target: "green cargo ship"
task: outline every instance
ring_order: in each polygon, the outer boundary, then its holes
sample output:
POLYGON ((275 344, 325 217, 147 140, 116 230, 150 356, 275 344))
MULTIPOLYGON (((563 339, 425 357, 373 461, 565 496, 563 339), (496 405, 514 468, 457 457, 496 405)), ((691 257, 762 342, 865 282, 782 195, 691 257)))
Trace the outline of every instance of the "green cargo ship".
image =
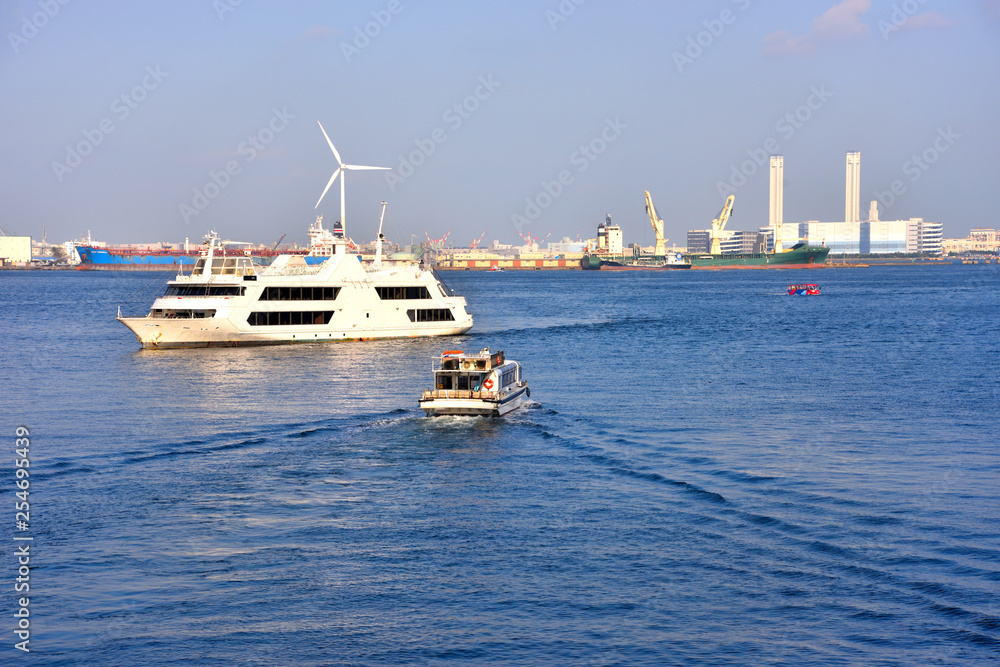
POLYGON ((748 253, 726 254, 695 254, 684 257, 694 268, 753 267, 764 268, 768 267, 781 268, 799 268, 825 264, 830 248, 822 246, 810 246, 800 243, 781 253, 748 253))
POLYGON ((775 253, 699 254, 685 255, 682 262, 675 262, 670 265, 663 261, 653 262, 643 262, 641 257, 638 261, 625 261, 625 257, 605 255, 584 255, 581 261, 581 267, 585 270, 619 270, 633 268, 660 269, 683 268, 806 268, 824 264, 830 248, 821 246, 810 246, 800 243, 783 252, 775 253))

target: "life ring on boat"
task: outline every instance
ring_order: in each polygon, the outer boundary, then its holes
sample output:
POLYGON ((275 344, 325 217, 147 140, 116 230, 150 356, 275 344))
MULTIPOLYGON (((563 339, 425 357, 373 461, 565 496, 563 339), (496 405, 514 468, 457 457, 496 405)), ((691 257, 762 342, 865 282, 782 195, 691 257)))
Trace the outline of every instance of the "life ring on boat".
POLYGON ((487 390, 492 389, 494 383, 491 379, 487 379, 483 384, 483 385, 487 390))

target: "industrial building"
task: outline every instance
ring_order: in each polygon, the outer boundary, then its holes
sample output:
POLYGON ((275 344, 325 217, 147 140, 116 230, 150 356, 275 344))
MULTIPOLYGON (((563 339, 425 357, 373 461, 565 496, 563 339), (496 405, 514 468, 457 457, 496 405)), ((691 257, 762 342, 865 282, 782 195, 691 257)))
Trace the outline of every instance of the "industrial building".
POLYGON ((711 240, 711 230, 688 230, 687 235, 687 253, 695 253, 704 254, 709 252, 711 240))
MULTIPOLYGON (((830 247, 830 255, 885 254, 942 254, 943 227, 941 223, 925 221, 921 218, 887 221, 879 220, 876 200, 871 202, 867 220, 860 220, 860 152, 854 151, 846 154, 845 203, 845 217, 844 221, 826 222, 815 220, 796 223, 784 223, 783 218, 783 156, 771 156, 770 161, 769 210, 768 225, 755 231, 723 231, 720 238, 721 252, 725 254, 754 252, 753 248, 763 245, 758 236, 763 235, 766 240, 767 249, 779 252, 797 243, 830 247)), ((707 230, 688 230, 688 252, 708 252, 711 232, 707 230)))
POLYGON ((966 239, 942 239, 942 252, 947 253, 1000 254, 1000 231, 992 228, 973 228, 966 239))
POLYGON ((31 238, 28 236, 12 236, 0 235, 0 265, 23 264, 27 264, 31 262, 31 238))

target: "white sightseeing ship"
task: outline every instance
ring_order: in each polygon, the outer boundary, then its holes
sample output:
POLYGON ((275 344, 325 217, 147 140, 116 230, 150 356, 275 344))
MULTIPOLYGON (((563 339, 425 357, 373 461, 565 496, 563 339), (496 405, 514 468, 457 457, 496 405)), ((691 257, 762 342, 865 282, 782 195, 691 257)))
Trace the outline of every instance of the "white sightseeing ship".
POLYGON ((434 389, 424 391, 418 403, 428 416, 456 415, 463 416, 503 416, 522 406, 530 396, 530 390, 522 375, 521 365, 517 361, 506 360, 502 350, 492 354, 487 347, 476 354, 466 354, 459 350, 445 351, 434 367, 434 389))
POLYGON ((216 235, 206 236, 206 245, 190 276, 181 274, 169 282, 165 293, 154 301, 146 317, 122 317, 120 309, 117 319, 134 333, 143 348, 164 348, 254 345, 453 335, 467 332, 474 324, 463 297, 452 294, 433 271, 413 262, 382 261, 380 241, 375 261, 363 262, 347 237, 330 234, 318 221, 310 230, 313 246, 309 256, 281 255, 268 266, 256 265, 251 257, 225 254, 216 235))
POLYGON ((383 225, 386 203, 382 204, 374 261, 364 261, 353 242, 346 235, 345 173, 349 170, 375 170, 387 168, 345 164, 323 128, 319 126, 338 164, 316 204, 317 209, 334 182, 340 177, 340 220, 336 222, 332 233, 322 227, 322 215, 309 230, 311 250, 308 255, 280 255, 267 267, 255 264, 250 256, 227 254, 214 233, 206 237, 206 244, 190 275, 178 274, 144 317, 122 317, 120 306, 117 319, 137 336, 142 348, 163 348, 254 345, 456 335, 466 332, 474 325, 463 298, 448 291, 435 272, 418 263, 382 261, 383 225))

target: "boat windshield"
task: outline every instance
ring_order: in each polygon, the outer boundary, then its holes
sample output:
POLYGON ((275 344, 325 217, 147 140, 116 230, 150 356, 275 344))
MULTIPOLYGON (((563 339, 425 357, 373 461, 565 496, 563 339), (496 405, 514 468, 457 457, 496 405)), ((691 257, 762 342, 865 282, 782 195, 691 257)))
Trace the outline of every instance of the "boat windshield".
POLYGON ((453 373, 455 372, 443 373, 440 372, 436 374, 436 389, 451 390, 467 390, 480 391, 485 374, 476 372, 474 373, 453 373))
MULTIPOLYGON (((211 275, 234 275, 238 276, 251 275, 255 275, 255 273, 251 258, 243 257, 216 257, 212 259, 211 275)), ((204 275, 206 272, 206 262, 205 258, 199 258, 196 263, 192 273, 194 275, 204 275)))

